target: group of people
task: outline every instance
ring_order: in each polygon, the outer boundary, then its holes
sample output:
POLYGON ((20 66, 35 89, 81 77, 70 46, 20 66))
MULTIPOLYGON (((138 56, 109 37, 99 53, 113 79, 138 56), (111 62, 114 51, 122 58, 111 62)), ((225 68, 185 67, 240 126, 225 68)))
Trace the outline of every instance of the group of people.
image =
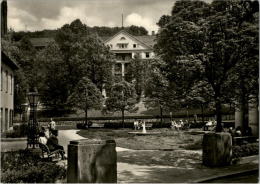
POLYGON ((63 146, 59 145, 58 136, 58 130, 56 130, 56 124, 51 117, 51 120, 49 124, 48 125, 48 129, 45 129, 43 126, 41 132, 39 134, 39 143, 47 146, 51 152, 54 151, 59 150, 59 155, 60 153, 61 157, 64 161, 65 158, 66 160, 65 153, 63 146))
POLYGON ((134 129, 137 130, 141 129, 142 125, 146 123, 144 122, 146 121, 136 120, 134 122, 134 129))
POLYGON ((176 130, 179 131, 179 130, 184 128, 186 124, 187 126, 189 123, 188 124, 188 120, 184 120, 186 121, 184 123, 182 119, 178 121, 172 120, 171 121, 171 128, 176 130))

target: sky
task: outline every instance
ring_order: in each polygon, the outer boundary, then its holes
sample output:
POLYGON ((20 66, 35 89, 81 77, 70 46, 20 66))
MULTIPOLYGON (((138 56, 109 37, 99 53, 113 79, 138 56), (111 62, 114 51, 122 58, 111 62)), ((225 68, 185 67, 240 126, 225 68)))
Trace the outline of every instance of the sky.
POLYGON ((8 27, 13 29, 16 31, 31 31, 49 29, 56 29, 61 27, 65 24, 69 23, 78 18, 84 23, 90 26, 109 26, 107 27, 121 26, 122 18, 122 12, 123 14, 124 26, 134 25, 145 27, 149 32, 153 31, 157 32, 158 28, 156 24, 162 15, 170 14, 172 8, 175 0, 7 0, 8 6, 8 27))

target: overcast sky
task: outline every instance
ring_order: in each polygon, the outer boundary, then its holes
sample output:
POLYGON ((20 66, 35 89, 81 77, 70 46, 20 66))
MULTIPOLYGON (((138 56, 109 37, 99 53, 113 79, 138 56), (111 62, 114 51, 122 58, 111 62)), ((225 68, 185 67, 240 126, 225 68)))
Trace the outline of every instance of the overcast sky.
POLYGON ((31 31, 47 29, 53 29, 60 28, 63 24, 69 23, 78 18, 84 23, 90 26, 107 26, 111 27, 116 26, 121 26, 121 15, 124 14, 124 26, 133 25, 146 27, 150 34, 153 30, 157 31, 158 28, 156 24, 161 16, 165 14, 170 14, 174 1, 175 0, 7 0, 8 6, 8 27, 18 31, 24 30, 31 31))

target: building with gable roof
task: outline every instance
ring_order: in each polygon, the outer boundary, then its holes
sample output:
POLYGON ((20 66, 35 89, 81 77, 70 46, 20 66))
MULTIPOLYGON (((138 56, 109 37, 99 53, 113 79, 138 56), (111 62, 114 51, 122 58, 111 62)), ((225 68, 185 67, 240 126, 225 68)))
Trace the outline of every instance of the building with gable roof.
POLYGON ((116 63, 113 68, 113 72, 116 77, 123 78, 127 78, 127 69, 129 65, 131 59, 132 59, 138 54, 141 59, 150 59, 154 58, 155 54, 154 55, 153 47, 155 43, 155 36, 153 35, 139 36, 134 36, 130 34, 124 30, 122 30, 118 32, 118 33, 111 37, 105 39, 104 42, 105 45, 109 46, 111 52, 115 54, 116 59, 116 63))

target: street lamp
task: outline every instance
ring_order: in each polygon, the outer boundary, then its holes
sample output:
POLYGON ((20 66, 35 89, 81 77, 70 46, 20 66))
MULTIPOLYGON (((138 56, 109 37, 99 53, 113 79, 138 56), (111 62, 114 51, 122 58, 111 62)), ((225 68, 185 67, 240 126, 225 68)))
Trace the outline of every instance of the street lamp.
POLYGON ((36 91, 34 92, 30 92, 26 95, 28 95, 28 99, 30 108, 30 112, 28 125, 27 142, 27 148, 32 146, 34 149, 36 144, 37 146, 38 144, 38 133, 39 127, 38 129, 37 114, 37 107, 39 96, 38 92, 36 91))

